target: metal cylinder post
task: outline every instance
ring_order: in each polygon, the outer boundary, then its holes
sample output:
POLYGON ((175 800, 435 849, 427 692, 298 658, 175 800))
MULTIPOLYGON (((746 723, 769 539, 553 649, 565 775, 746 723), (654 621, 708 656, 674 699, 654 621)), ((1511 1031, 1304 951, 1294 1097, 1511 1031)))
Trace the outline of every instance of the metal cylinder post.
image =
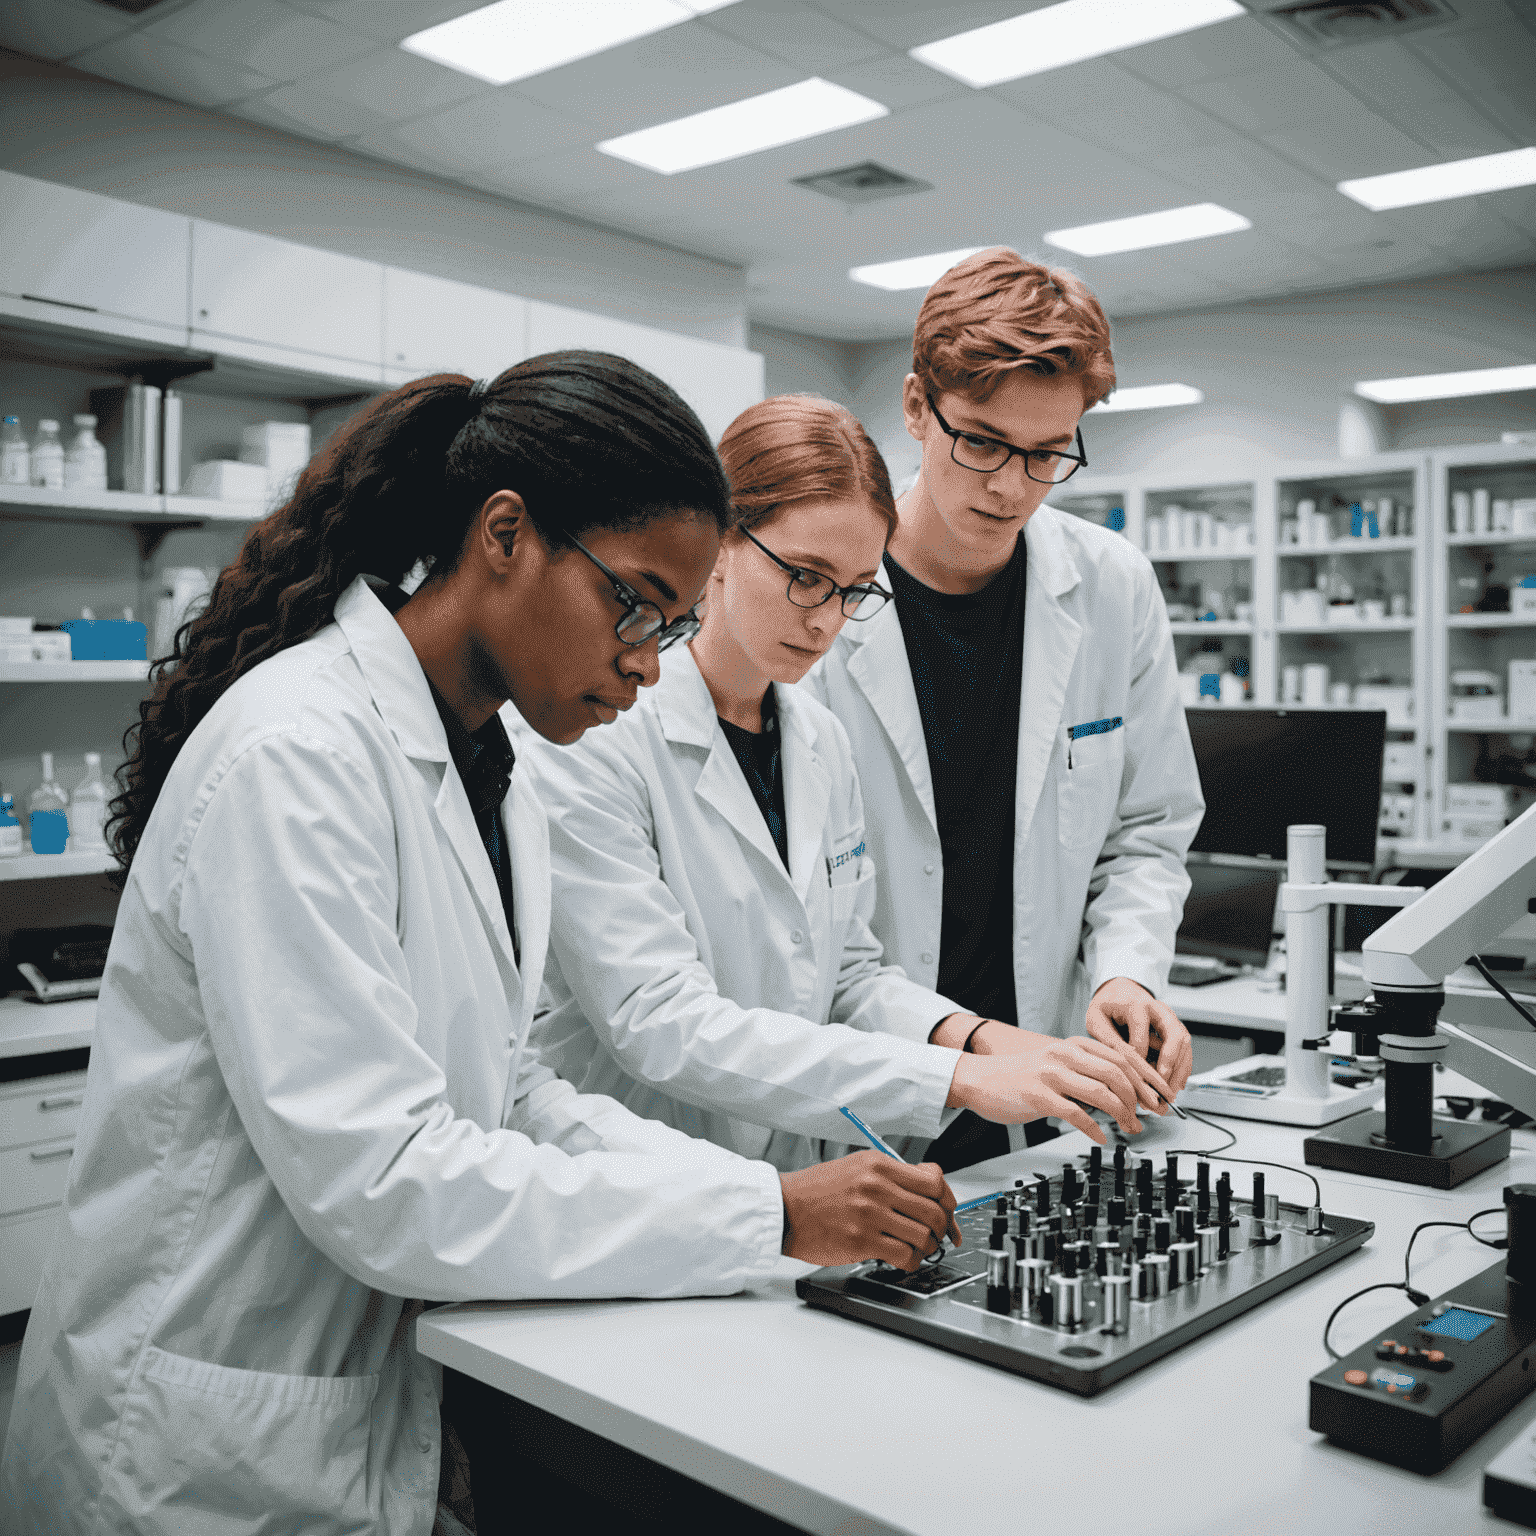
POLYGON ((1385 1137, 1392 1147, 1413 1152, 1429 1152, 1433 1137, 1432 1113, 1434 1089, 1434 1070, 1431 1064, 1405 1063, 1389 1060, 1386 1064, 1385 1137))
MULTIPOLYGON (((1286 912, 1286 1093, 1316 1099, 1328 1099, 1331 1090, 1330 1059, 1328 1052, 1305 1048, 1302 1042, 1319 1038, 1327 1033, 1328 1017, 1327 977, 1330 909, 1325 902, 1306 912, 1286 912)), ((1326 829, 1323 825, 1301 824, 1287 827, 1287 884, 1317 886, 1326 882, 1326 829)))

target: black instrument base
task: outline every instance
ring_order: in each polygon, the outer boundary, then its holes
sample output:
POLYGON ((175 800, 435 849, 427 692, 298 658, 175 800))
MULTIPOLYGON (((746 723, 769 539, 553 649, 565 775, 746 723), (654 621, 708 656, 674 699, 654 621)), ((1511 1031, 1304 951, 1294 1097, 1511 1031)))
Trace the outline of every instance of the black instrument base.
POLYGON ((1433 1188, 1451 1189, 1509 1156, 1511 1135, 1508 1127, 1480 1122, 1435 1118, 1432 1122, 1435 1138, 1431 1152, 1414 1152, 1380 1144, 1384 1138, 1385 1115, 1377 1110, 1356 1115, 1310 1134, 1303 1143, 1306 1164, 1433 1188))
POLYGON ((1536 1320, 1509 1315, 1503 1260, 1409 1314, 1310 1380, 1309 1427, 1344 1447, 1416 1472, 1432 1474, 1444 1468, 1536 1385, 1536 1320), (1439 1352, 1445 1358, 1433 1364, 1382 1358, 1378 1352, 1389 1342, 1414 1350, 1439 1352))

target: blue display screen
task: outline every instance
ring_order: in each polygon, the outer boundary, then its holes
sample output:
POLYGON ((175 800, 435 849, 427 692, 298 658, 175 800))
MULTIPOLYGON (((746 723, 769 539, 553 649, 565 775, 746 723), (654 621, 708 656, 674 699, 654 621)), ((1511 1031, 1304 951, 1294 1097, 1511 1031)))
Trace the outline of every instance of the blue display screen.
POLYGON ((1495 1319, 1489 1316, 1459 1308, 1452 1308, 1422 1326, 1422 1332, 1445 1336, 1464 1341, 1474 1340, 1494 1324, 1495 1319))

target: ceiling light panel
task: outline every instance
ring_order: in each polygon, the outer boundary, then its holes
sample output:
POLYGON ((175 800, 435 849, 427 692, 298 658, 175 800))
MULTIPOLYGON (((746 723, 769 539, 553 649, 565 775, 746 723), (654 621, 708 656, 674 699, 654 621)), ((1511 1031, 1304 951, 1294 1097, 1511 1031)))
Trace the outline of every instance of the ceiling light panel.
POLYGON ((849 268, 849 276, 853 281, 891 291, 900 291, 928 288, 953 266, 987 247, 976 247, 953 250, 849 268))
POLYGON ((1204 397, 1202 390, 1180 383, 1117 388, 1110 398, 1092 408, 1099 412, 1133 411, 1203 403, 1204 397))
POLYGON ((1204 203, 1116 220, 1048 232, 1043 236, 1047 243, 1083 256, 1100 256, 1196 240, 1250 229, 1251 221, 1241 215, 1212 203, 1204 203))
POLYGON ((1065 0, 1058 4, 911 49, 910 57, 975 88, 984 88, 1177 35, 1248 13, 1236 0, 1065 0))
POLYGON ((738 0, 558 0, 499 0, 492 4, 406 37, 399 43, 400 48, 497 86, 534 76, 734 4, 738 0))
POLYGON ((749 155, 884 117, 890 109, 875 101, 815 76, 797 84, 598 143, 595 147, 604 154, 668 175, 749 155))
POLYGON ((1536 184, 1536 146, 1375 176, 1338 182, 1338 191, 1375 212, 1460 198, 1536 184))
POLYGON ((1356 393, 1367 399, 1386 404, 1528 390, 1536 389, 1536 364, 1520 365, 1433 375, 1411 376, 1358 382, 1354 387, 1356 393))

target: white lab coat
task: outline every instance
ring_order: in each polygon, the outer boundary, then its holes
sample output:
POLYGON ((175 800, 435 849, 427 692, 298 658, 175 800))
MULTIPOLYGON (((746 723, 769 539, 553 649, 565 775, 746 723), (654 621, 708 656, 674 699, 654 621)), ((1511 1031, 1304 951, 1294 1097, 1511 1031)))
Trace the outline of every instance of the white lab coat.
POLYGON ((911 981, 884 960, 868 928, 876 882, 846 735, 831 715, 796 688, 776 688, 790 865, 787 871, 718 720, 710 693, 688 648, 664 654, 660 679, 618 723, 562 749, 520 733, 518 751, 549 814, 554 898, 545 1000, 533 1033, 541 1059, 584 1092, 610 1094, 637 1112, 789 1171, 859 1143, 838 1109, 847 1104, 881 1131, 932 1138, 954 1114, 943 1109, 959 1053, 925 1043, 934 1025, 958 1006, 911 981))
POLYGON ((770 1270, 781 1246, 782 1201, 775 1173, 576 1093, 524 1051, 546 947, 549 906, 545 818, 519 770, 503 807, 514 873, 519 968, 491 870, 423 673, 402 631, 360 578, 337 603, 335 625, 253 670, 221 699, 180 752, 135 859, 110 948, 63 1224, 27 1332, 0 1483, 7 1532, 212 1536, 377 1532, 421 1536, 433 1525, 439 1457, 437 1392, 402 1299, 656 1296, 734 1291, 770 1270))
MULTIPOLYGON (((1013 875, 1013 959, 1019 1025, 1059 1037, 1081 1031, 1092 991, 1111 977, 1124 976, 1162 993, 1189 883, 1183 860, 1205 809, 1177 683, 1171 629, 1152 565, 1124 537, 1044 505, 1026 523, 1027 583, 1016 785, 1013 875), (1124 726, 1073 741, 1068 764, 1068 728, 1119 716, 1124 726)), ((895 601, 864 623, 849 623, 803 685, 833 710, 848 732, 867 809, 870 845, 880 876, 872 928, 890 958, 925 985, 938 982, 943 872, 927 747, 895 601)))

